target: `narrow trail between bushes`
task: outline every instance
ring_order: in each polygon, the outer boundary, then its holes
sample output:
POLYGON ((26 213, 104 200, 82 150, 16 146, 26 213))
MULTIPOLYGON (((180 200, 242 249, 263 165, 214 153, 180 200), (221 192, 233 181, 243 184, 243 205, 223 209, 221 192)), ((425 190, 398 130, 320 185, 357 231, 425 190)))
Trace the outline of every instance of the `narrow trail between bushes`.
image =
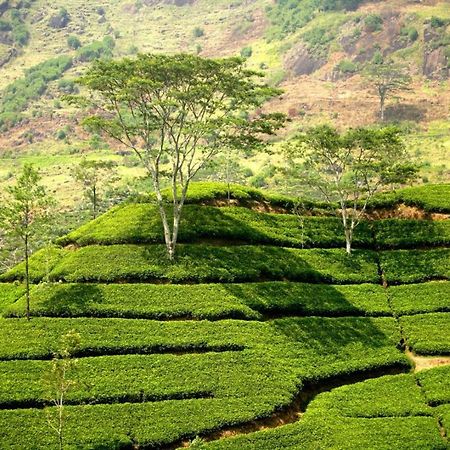
MULTIPOLYGON (((318 382, 305 382, 303 387, 290 404, 266 418, 259 419, 236 426, 227 427, 215 432, 199 435, 202 439, 208 442, 249 434, 260 431, 278 428, 286 425, 295 423, 301 420, 311 402, 320 394, 324 392, 328 392, 336 388, 355 384, 366 380, 373 379, 388 375, 395 375, 406 373, 404 366, 398 365, 389 367, 366 371, 359 371, 352 374, 328 378, 318 382)), ((174 450, 182 448, 189 448, 190 444, 190 440, 181 440, 160 448, 162 450, 174 450)))
POLYGON ((414 372, 420 372, 420 371, 443 366, 450 365, 450 357, 444 356, 421 356, 414 354, 411 350, 407 349, 406 354, 414 363, 414 372))

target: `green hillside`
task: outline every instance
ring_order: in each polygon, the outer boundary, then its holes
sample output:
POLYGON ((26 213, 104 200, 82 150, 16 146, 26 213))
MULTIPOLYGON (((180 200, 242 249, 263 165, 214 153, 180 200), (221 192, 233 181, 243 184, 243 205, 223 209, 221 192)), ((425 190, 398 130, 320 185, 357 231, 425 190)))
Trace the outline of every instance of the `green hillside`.
POLYGON ((447 449, 450 426, 450 303, 450 227, 442 211, 448 211, 448 185, 404 191, 376 198, 373 214, 408 201, 431 216, 424 219, 373 219, 363 222, 355 237, 356 250, 347 257, 338 221, 312 201, 310 215, 301 217, 287 213, 290 199, 234 185, 229 206, 222 185, 193 184, 181 227, 179 255, 173 264, 165 257, 159 220, 149 197, 140 203, 124 203, 32 255, 31 321, 26 321, 22 264, 0 275, 0 447, 23 449, 58 448, 57 436, 47 420, 54 410, 43 383, 62 336, 74 329, 80 336, 76 368, 69 374, 74 383, 66 396, 65 448, 98 449, 102 448, 307 449, 447 449))
MULTIPOLYGON (((296 129, 329 121, 340 127, 372 124, 377 121, 378 101, 376 91, 362 76, 367 65, 379 54, 404 64, 412 78, 411 89, 397 94, 388 100, 387 121, 399 123, 407 132, 406 140, 414 155, 421 163, 421 178, 424 183, 449 182, 450 149, 448 113, 449 107, 450 15, 446 1, 413 2, 406 0, 392 1, 282 0, 274 2, 267 0, 238 1, 214 0, 122 0, 92 4, 86 0, 46 2, 42 0, 3 0, 0 7, 0 187, 8 186, 14 173, 25 162, 36 163, 43 171, 45 183, 63 204, 77 205, 82 199, 70 174, 82 158, 115 161, 121 179, 118 188, 124 189, 143 173, 132 155, 126 154, 112 142, 105 142, 97 135, 90 135, 80 125, 80 114, 61 99, 63 95, 77 92, 79 88, 74 81, 97 58, 133 56, 138 52, 193 53, 208 57, 241 55, 247 59, 248 66, 261 71, 269 84, 279 86, 286 92, 281 99, 267 108, 284 111, 292 121, 279 138, 290 136, 296 129)), ((260 155, 239 161, 241 178, 255 186, 280 187, 272 167, 278 162, 272 156, 260 155)), ((206 180, 212 174, 200 174, 206 180)))

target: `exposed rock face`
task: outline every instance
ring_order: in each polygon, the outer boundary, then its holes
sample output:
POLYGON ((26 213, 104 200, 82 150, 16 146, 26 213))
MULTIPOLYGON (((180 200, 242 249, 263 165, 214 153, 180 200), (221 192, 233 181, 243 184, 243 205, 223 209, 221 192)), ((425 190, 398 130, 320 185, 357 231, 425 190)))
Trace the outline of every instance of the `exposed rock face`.
POLYGON ((307 75, 311 74, 325 65, 327 61, 324 59, 317 58, 309 52, 307 48, 302 44, 295 46, 286 56, 285 61, 285 68, 289 71, 295 76, 307 75))
POLYGON ((0 16, 8 10, 9 6, 9 0, 4 0, 2 1, 0 0, 0 16))
POLYGON ((70 21, 70 17, 66 14, 59 14, 52 16, 49 21, 49 26, 52 28, 56 29, 60 29, 64 28, 68 25, 70 21))
POLYGON ((448 78, 449 74, 448 61, 446 56, 444 47, 440 47, 430 51, 425 51, 424 57, 423 70, 423 75, 430 79, 439 80, 444 80, 448 78))
POLYGON ((441 29, 431 28, 433 27, 427 27, 424 31, 424 38, 425 46, 423 62, 423 75, 430 79, 439 80, 444 80, 448 78, 450 74, 448 57, 446 55, 445 47, 438 44, 445 33, 445 28, 441 29))
POLYGON ((7 64, 9 61, 17 56, 18 52, 15 48, 10 48, 6 54, 2 57, 0 59, 0 68, 7 64))

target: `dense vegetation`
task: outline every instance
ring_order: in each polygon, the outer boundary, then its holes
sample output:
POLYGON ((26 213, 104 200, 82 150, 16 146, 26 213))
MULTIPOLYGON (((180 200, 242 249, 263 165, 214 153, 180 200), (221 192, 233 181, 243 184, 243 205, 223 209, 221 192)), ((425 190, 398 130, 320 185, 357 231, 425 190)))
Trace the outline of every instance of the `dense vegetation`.
POLYGON ((108 447, 142 445, 152 447, 177 446, 201 436, 242 426, 259 419, 263 421, 293 408, 291 425, 277 426, 271 430, 205 442, 197 439, 195 445, 207 449, 256 448, 260 449, 289 448, 348 448, 446 449, 435 419, 439 418, 445 428, 449 420, 448 366, 412 374, 412 362, 402 350, 407 349, 419 355, 450 355, 448 295, 448 248, 448 221, 380 220, 364 222, 357 237, 360 247, 348 257, 342 248, 325 248, 343 245, 337 221, 326 209, 310 204, 317 216, 288 214, 295 201, 284 198, 280 200, 262 192, 233 187, 234 207, 222 203, 227 194, 222 185, 194 184, 186 208, 178 257, 174 263, 167 261, 153 204, 129 203, 117 207, 31 256, 31 321, 26 321, 22 264, 1 276, 0 291, 0 432, 2 445, 12 446, 17 442, 33 448, 51 448, 56 438, 46 419, 53 409, 42 381, 49 372, 61 336, 75 329, 82 339, 73 356, 79 359, 70 378, 74 383, 65 400, 65 441, 67 446, 108 447), (315 391, 337 382, 345 385, 317 395, 315 391), (306 411, 297 421, 296 405, 305 405, 306 411), (313 401, 301 399, 309 391, 313 401), (367 376, 375 379, 354 384, 367 376))
POLYGON ((0 129, 5 129, 14 125, 22 118, 21 113, 27 108, 31 101, 38 99, 45 93, 50 82, 60 78, 64 72, 72 66, 72 58, 68 56, 61 56, 46 61, 35 66, 25 71, 25 76, 7 86, 3 92, 2 98, 0 104, 0 129))
POLYGON ((320 11, 352 10, 358 7, 363 0, 278 0, 275 5, 267 8, 268 15, 272 23, 272 28, 268 35, 268 39, 278 38, 282 38, 288 34, 294 32, 303 27, 320 11))

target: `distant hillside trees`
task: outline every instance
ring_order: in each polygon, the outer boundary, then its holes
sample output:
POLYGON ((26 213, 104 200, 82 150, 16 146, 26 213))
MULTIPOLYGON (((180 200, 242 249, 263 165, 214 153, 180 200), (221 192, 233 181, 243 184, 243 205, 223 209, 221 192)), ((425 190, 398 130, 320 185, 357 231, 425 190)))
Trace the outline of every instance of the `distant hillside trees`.
POLYGON ((267 14, 272 24, 272 26, 268 33, 269 40, 274 39, 282 39, 287 35, 296 31, 300 28, 304 27, 308 22, 312 20, 319 11, 355 10, 364 0, 278 0, 275 4, 267 7, 267 14))
POLYGON ((97 217, 102 201, 101 190, 105 188, 108 184, 112 182, 115 177, 115 168, 116 164, 112 161, 106 161, 88 160, 84 158, 74 169, 72 175, 76 182, 80 184, 83 190, 83 196, 90 206, 93 220, 97 217))
POLYGON ((223 150, 259 148, 264 145, 263 137, 272 134, 283 125, 285 118, 282 114, 254 114, 251 118, 247 112, 257 109, 266 101, 281 92, 258 81, 259 74, 244 67, 244 61, 240 58, 213 60, 185 54, 171 55, 139 55, 134 59, 124 59, 117 61, 96 61, 79 81, 91 92, 92 99, 73 97, 68 99, 86 105, 95 105, 96 115, 86 119, 85 124, 93 130, 101 131, 122 143, 136 153, 151 179, 163 225, 165 241, 169 258, 174 259, 182 210, 191 181, 202 167, 223 150), (168 200, 162 196, 162 189, 168 181, 172 198, 168 200))
POLYGON ((40 183, 41 178, 38 171, 31 165, 26 164, 23 169, 14 185, 6 188, 6 194, 2 199, 0 210, 0 225, 5 234, 17 239, 21 243, 23 255, 25 262, 25 269, 24 278, 26 286, 27 319, 30 320, 30 287, 29 258, 32 246, 32 242, 38 235, 49 220, 49 208, 52 204, 52 200, 46 193, 45 189, 40 183))
POLYGON ((379 116, 381 121, 385 121, 385 107, 387 98, 395 93, 409 89, 409 86, 412 80, 406 68, 399 64, 379 58, 379 60, 375 60, 366 68, 365 73, 366 78, 371 86, 375 89, 379 98, 379 116))
POLYGON ((368 128, 351 129, 341 134, 335 129, 326 125, 313 128, 298 136, 285 147, 294 176, 314 189, 330 204, 338 202, 345 236, 347 253, 351 254, 354 231, 364 217, 369 202, 374 195, 384 187, 396 183, 404 183, 416 176, 417 169, 412 163, 401 137, 400 129, 393 127, 387 127, 378 129, 368 128))

